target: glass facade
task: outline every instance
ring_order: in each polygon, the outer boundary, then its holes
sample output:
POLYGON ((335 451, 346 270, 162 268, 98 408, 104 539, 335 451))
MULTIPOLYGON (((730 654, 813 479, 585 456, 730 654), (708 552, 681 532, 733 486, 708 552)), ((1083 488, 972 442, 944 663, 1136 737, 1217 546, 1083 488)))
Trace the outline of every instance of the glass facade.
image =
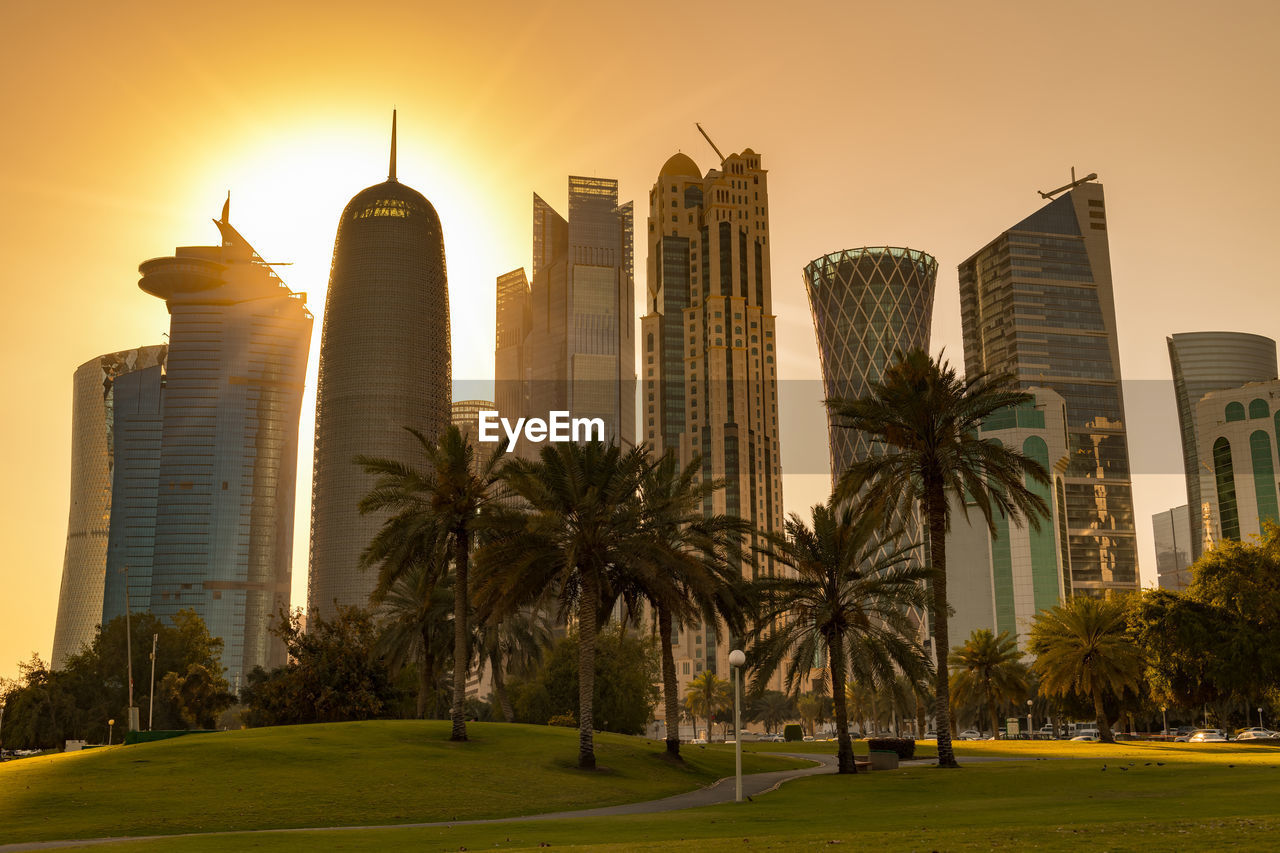
MULTIPOLYGON (((161 397, 158 459, 154 439, 155 383, 137 388, 134 482, 121 484, 131 511, 120 518, 122 550, 112 553, 120 562, 144 556, 150 497, 142 474, 154 465, 156 476, 150 580, 150 611, 165 620, 182 609, 194 609, 224 643, 222 660, 233 687, 252 667, 284 664, 284 645, 267 630, 290 598, 299 416, 313 319, 301 293, 292 293, 229 222, 224 208, 220 247, 181 247, 174 256, 142 263, 140 288, 165 300, 171 319, 169 348, 161 397)), ((130 569, 130 586, 145 582, 130 569)))
MULTIPOLYGON (((865 396, 899 354, 918 348, 928 350, 937 270, 937 260, 922 251, 900 248, 878 247, 846 250, 821 257, 804 267, 804 278, 817 334, 825 395, 827 399, 855 399, 865 396)), ((840 427, 829 417, 829 436, 833 485, 852 463, 869 456, 870 445, 861 433, 840 427)))
POLYGON ((1191 582, 1190 567, 1193 561, 1191 557, 1192 530, 1191 517, 1187 506, 1180 506, 1152 515, 1159 588, 1177 591, 1184 590, 1191 582))
POLYGON ((109 529, 113 508, 113 490, 120 453, 120 412, 118 386, 136 372, 163 365, 168 346, 156 345, 106 354, 82 364, 73 375, 70 512, 51 662, 55 669, 92 640, 96 626, 100 624, 108 581, 106 577, 109 529))
POLYGON ((1081 183, 1006 231, 959 266, 966 373, 1012 373, 1023 387, 1045 386, 1061 394, 1066 403, 1069 448, 1064 487, 1070 588, 1077 594, 1106 595, 1113 590, 1132 590, 1138 587, 1137 549, 1103 191, 1100 183, 1081 183))
POLYGON ((442 227, 435 209, 424 196, 393 178, 359 192, 343 210, 338 227, 324 315, 317 390, 308 597, 308 612, 329 619, 338 605, 368 607, 377 572, 360 569, 360 556, 386 518, 381 514, 362 515, 357 508, 374 481, 352 460, 358 455, 413 461, 421 452, 406 425, 435 437, 449 424, 452 393, 450 318, 442 227))

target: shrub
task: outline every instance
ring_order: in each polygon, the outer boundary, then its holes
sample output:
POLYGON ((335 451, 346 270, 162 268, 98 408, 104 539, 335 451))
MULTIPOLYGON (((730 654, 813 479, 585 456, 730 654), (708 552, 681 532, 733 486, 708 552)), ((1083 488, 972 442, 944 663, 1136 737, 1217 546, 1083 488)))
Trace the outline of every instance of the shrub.
POLYGON ((575 715, 571 712, 551 716, 548 721, 548 725, 553 726, 576 728, 578 725, 575 715))
POLYGON ((915 740, 907 738, 874 738, 868 740, 869 751, 890 751, 896 753, 900 760, 905 760, 914 758, 915 740))
POLYGON ((803 741, 803 727, 799 724, 787 724, 784 729, 784 740, 788 742, 799 741, 803 741))

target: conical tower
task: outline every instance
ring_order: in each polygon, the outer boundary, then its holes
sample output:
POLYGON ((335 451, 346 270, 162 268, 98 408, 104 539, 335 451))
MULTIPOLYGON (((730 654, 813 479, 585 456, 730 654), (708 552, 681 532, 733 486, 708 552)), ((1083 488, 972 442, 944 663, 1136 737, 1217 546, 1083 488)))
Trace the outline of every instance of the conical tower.
POLYGON ((396 121, 394 115, 388 180, 359 192, 344 209, 337 231, 329 286, 324 312, 317 395, 308 606, 310 614, 331 617, 335 604, 366 607, 377 573, 360 569, 360 556, 383 522, 384 516, 360 514, 358 506, 373 482, 353 460, 358 455, 389 458, 417 464, 417 442, 403 427, 413 427, 434 438, 449 424, 451 395, 450 325, 445 257, 440 219, 428 199, 396 179, 396 121))

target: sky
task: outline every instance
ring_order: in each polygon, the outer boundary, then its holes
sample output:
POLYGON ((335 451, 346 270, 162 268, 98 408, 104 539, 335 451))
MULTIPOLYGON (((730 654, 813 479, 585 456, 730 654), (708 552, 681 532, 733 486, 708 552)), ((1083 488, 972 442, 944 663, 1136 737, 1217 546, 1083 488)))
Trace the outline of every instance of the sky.
MULTIPOLYGON (((214 7, 143 3, 5 4, 0 14, 0 109, 6 120, 0 139, 0 350, 9 367, 0 436, 0 677, 11 677, 33 651, 49 657, 64 553, 69 496, 71 381, 75 367, 103 353, 160 342, 169 325, 163 303, 136 288, 140 261, 218 240, 212 220, 231 190, 231 221, 281 273, 317 314, 301 428, 293 599, 305 600, 315 369, 333 239, 339 213, 352 194, 385 179, 390 111, 399 109, 399 178, 432 200, 445 228, 456 380, 492 381, 495 276, 530 262, 532 192, 565 212, 568 174, 614 177, 642 220, 658 169, 678 149, 710 169, 714 156, 693 125, 700 121, 725 152, 754 148, 769 171, 773 298, 784 383, 821 377, 801 268, 827 252, 866 245, 899 245, 928 251, 940 260, 931 347, 962 365, 956 265, 1041 204, 1037 191, 1066 184, 1073 166, 1104 183, 1144 582, 1155 580, 1150 514, 1185 502, 1165 335, 1218 328, 1280 337, 1280 289, 1270 251, 1280 227, 1277 205, 1280 71, 1274 61, 1280 6, 1272 2, 896 2, 394 3, 227 3, 214 7)), ((786 412, 781 439, 786 508, 799 511, 824 498, 829 478, 811 452, 826 445, 824 413, 815 405, 786 412)), ((637 221, 637 299, 644 294, 644 227, 637 221)))

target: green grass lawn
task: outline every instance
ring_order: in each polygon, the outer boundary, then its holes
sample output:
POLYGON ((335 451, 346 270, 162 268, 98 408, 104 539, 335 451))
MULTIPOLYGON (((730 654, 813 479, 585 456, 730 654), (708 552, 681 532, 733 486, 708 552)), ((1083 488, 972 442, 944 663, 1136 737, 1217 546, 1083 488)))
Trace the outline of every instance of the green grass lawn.
POLYGON ((1133 851, 1205 849, 1275 850, 1280 825, 1280 748, 1238 745, 1033 743, 965 743, 963 754, 1016 759, 971 763, 959 771, 924 766, 846 777, 824 776, 793 781, 755 801, 656 815, 426 829, 379 829, 342 832, 223 836, 112 845, 112 853, 196 853, 229 849, 263 851, 314 849, 354 851, 536 849, 541 842, 561 850, 622 851, 827 850, 835 843, 888 850, 1088 850, 1133 851))
MULTIPOLYGON (((0 764, 0 844, 34 840, 285 827, 422 822, 524 815, 653 799, 692 790, 733 773, 733 751, 686 748, 684 766, 665 760, 661 741, 606 734, 596 735, 597 772, 577 770, 577 729, 499 724, 468 724, 469 743, 450 743, 448 721, 378 721, 373 722, 284 727, 195 735, 166 741, 31 758, 0 764)), ((745 773, 805 766, 780 756, 744 755, 745 773)))

